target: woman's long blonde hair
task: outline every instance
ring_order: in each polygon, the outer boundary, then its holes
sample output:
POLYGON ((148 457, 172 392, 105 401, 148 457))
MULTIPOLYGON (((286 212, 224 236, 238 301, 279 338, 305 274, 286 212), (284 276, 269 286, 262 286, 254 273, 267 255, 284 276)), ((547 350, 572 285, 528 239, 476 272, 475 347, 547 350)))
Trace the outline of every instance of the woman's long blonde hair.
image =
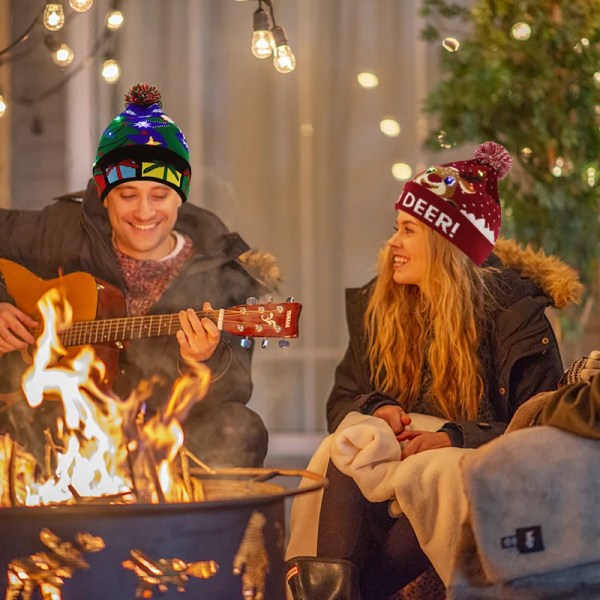
POLYGON ((425 225, 427 254, 423 286, 397 284, 393 279, 392 252, 387 244, 379 253, 378 274, 365 316, 365 323, 369 344, 369 361, 373 383, 377 389, 395 397, 406 411, 410 411, 419 396, 425 363, 431 374, 429 397, 435 404, 440 416, 450 419, 476 419, 480 401, 484 392, 483 369, 477 353, 483 328, 484 307, 488 294, 484 279, 485 270, 479 269, 461 250, 425 225))

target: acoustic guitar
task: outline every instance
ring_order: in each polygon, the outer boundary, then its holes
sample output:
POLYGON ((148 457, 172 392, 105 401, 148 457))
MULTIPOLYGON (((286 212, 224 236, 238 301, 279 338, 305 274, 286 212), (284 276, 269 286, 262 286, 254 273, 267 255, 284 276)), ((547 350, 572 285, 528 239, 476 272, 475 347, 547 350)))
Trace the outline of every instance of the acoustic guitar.
MULTIPOLYGON (((107 367, 108 379, 102 383, 110 385, 118 363, 118 353, 123 349, 126 342, 135 339, 174 335, 180 328, 178 313, 125 317, 125 298, 117 288, 85 272, 75 272, 53 279, 42 279, 21 265, 9 260, 0 258, 0 272, 4 279, 7 290, 18 308, 36 320, 42 322, 37 305, 40 298, 52 288, 57 288, 73 308, 73 322, 69 327, 59 332, 59 337, 69 356, 75 356, 83 345, 92 345, 107 367)), ((244 338, 242 345, 250 347, 252 337, 271 338, 296 338, 298 334, 298 320, 303 306, 298 302, 268 303, 249 303, 228 308, 195 311, 199 318, 208 318, 216 324, 218 329, 244 338)), ((31 332, 35 337, 41 333, 41 327, 31 332)), ((30 358, 24 355, 24 361, 30 362, 30 358)))

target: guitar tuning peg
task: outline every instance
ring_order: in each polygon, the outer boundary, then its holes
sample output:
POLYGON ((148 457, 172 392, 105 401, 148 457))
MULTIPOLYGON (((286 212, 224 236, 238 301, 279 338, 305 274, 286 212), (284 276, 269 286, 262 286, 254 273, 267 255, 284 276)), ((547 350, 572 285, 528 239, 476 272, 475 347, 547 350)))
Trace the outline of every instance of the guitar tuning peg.
POLYGON ((280 339, 282 340, 279 340, 278 344, 280 348, 284 349, 288 348, 290 344, 288 340, 284 339, 280 339))
POLYGON ((254 305, 258 304, 258 298, 254 297, 250 297, 246 299, 246 304, 250 305, 254 305))
POLYGON ((295 298, 293 296, 289 296, 288 298, 287 296, 286 303, 291 303, 295 302, 295 298))
POLYGON ((242 347, 246 349, 250 349, 253 345, 253 340, 247 336, 240 341, 241 348, 242 347))
POLYGON ((264 338, 261 342, 261 348, 265 349, 266 348, 268 347, 268 343, 269 343, 267 338, 264 338))

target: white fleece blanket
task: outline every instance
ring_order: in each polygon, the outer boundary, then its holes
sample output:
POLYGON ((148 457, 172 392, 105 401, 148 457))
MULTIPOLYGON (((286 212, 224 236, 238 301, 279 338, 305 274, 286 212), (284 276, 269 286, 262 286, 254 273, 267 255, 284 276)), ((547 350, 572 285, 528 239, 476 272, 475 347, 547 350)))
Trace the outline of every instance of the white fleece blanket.
MULTIPOLYGON (((454 565, 455 549, 461 526, 467 517, 468 508, 462 485, 459 460, 468 450, 456 448, 447 448, 416 454, 401 461, 401 449, 392 431, 384 421, 374 417, 350 413, 339 426, 331 440, 331 459, 340 471, 353 478, 367 499, 374 502, 392 500, 390 511, 396 514, 404 513, 412 524, 420 544, 446 586, 449 581, 454 565)), ((438 418, 421 415, 414 415, 412 426, 416 429, 437 430, 444 421, 438 418)))
MULTIPOLYGON (((399 461, 401 449, 392 431, 383 420, 356 412, 351 412, 344 419, 334 434, 327 436, 316 451, 307 466, 308 470, 322 475, 326 474, 327 466, 332 456, 332 444, 344 446, 344 439, 350 444, 344 453, 354 455, 359 451, 357 445, 368 446, 358 459, 358 465, 364 460, 368 463, 393 460, 399 461), (344 438, 344 432, 349 434, 349 438, 344 438), (349 441, 353 436, 357 436, 353 442, 349 441)), ((296 496, 292 504, 290 520, 290 538, 286 551, 286 559, 296 556, 316 556, 318 521, 323 493, 321 489, 320 491, 296 496)), ((412 424, 408 429, 436 431, 445 421, 435 417, 411 413, 412 424)), ((389 494, 383 500, 393 499, 394 495, 390 487, 389 494)), ((311 479, 301 482, 300 487, 312 483, 311 479)))

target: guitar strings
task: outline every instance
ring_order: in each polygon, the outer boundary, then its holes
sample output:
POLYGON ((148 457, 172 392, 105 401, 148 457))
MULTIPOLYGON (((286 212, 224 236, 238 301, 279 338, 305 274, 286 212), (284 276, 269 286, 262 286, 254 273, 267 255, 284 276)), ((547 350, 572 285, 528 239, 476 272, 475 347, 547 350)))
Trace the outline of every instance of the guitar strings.
MULTIPOLYGON (((97 320, 99 321, 79 321, 59 333, 62 342, 66 345, 80 345, 84 342, 80 339, 85 335, 91 343, 99 343, 103 341, 115 341, 120 338, 131 339, 170 334, 179 329, 179 321, 177 313, 166 315, 153 315, 97 320)), ((240 326, 239 332, 243 333, 245 329, 250 329, 258 324, 244 322, 238 317, 263 315, 267 312, 263 310, 246 310, 243 314, 238 310, 225 309, 222 325, 232 328, 240 326), (238 316, 234 321, 224 316, 238 316)), ((268 333, 277 330, 278 325, 263 321, 259 324, 268 333)), ((220 311, 196 311, 197 316, 210 318, 219 315, 220 311)), ((275 311, 278 316, 283 316, 283 312, 275 311)), ((262 330, 256 333, 266 333, 262 330)))

